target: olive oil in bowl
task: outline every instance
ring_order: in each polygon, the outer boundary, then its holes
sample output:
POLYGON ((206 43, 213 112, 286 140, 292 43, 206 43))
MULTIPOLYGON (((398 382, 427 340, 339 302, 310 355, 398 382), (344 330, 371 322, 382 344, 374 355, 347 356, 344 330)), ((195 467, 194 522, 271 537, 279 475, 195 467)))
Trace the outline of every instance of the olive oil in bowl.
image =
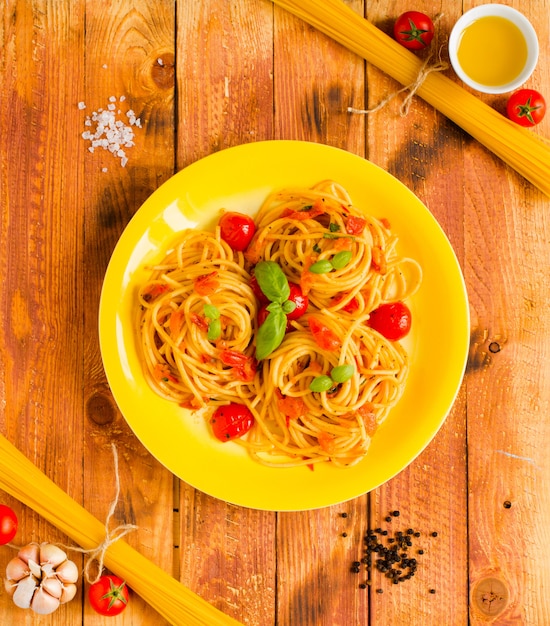
POLYGON ((457 57, 460 64, 465 73, 478 83, 489 86, 502 86, 514 81, 521 73, 527 61, 528 52, 527 43, 523 34, 517 26, 507 18, 496 16, 486 16, 476 20, 464 29, 458 46, 457 57))
POLYGON ((454 70, 461 80, 476 90, 487 93, 504 93, 515 89, 525 82, 535 68, 538 57, 538 42, 536 34, 530 22, 518 11, 509 6, 497 4, 486 4, 474 8, 466 12, 456 23, 451 32, 449 40, 449 56, 454 70))

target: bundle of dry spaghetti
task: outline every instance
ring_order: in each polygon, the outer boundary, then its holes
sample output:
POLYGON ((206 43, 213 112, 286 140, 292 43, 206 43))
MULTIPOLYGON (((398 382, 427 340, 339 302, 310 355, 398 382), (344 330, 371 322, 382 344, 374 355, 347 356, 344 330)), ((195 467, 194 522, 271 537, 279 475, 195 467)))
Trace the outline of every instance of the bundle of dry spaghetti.
MULTIPOLYGON (((105 526, 56 485, 0 433, 0 488, 34 510, 86 550, 91 550, 105 541, 105 526)), ((219 611, 139 553, 122 539, 110 544, 105 554, 104 563, 107 568, 125 580, 131 588, 172 624, 179 626, 213 626, 238 625, 237 621, 219 611)))
MULTIPOLYGON (((550 196, 550 145, 531 131, 512 122, 440 72, 430 72, 415 92, 499 157, 548 196, 550 196)), ((341 0, 272 0, 277 4, 337 41, 404 85, 414 84, 422 66, 423 61, 358 14, 341 0)))

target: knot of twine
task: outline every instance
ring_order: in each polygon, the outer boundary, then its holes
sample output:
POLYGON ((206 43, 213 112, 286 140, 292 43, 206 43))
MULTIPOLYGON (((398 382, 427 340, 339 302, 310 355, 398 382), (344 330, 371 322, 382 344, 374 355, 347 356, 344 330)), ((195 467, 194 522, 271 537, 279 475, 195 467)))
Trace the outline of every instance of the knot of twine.
POLYGON ((69 547, 69 549, 85 554, 89 556, 84 568, 84 576, 89 585, 97 582, 101 576, 104 566, 105 554, 110 546, 132 531, 138 529, 138 526, 131 524, 124 524, 116 526, 114 529, 110 530, 109 526, 117 506, 120 495, 120 482, 118 462, 118 455, 116 446, 113 442, 111 445, 113 453, 115 481, 115 496, 110 506, 105 523, 105 538, 97 547, 87 550, 76 547, 69 547), (98 564, 98 570, 96 575, 93 579, 90 574, 92 565, 96 560, 98 564))
MULTIPOLYGON (((352 107, 348 107, 347 111, 351 113, 362 114, 370 114, 376 112, 386 106, 392 100, 400 94, 406 91, 409 92, 405 98, 400 108, 400 113, 401 117, 405 117, 408 113, 411 105, 412 99, 424 82, 426 78, 430 73, 444 71, 450 66, 447 62, 441 60, 441 50, 443 46, 439 50, 439 61, 431 66, 430 63, 434 55, 433 48, 430 52, 421 66, 418 74, 413 82, 390 94, 374 107, 369 109, 359 109, 352 107)), ((435 25, 444 15, 440 14, 434 20, 435 25)))
MULTIPOLYGON (((117 526, 110 531, 109 527, 111 519, 116 509, 120 495, 120 482, 118 462, 118 455, 116 446, 113 442, 111 445, 113 453, 115 480, 115 497, 111 503, 105 523, 105 538, 97 547, 90 549, 84 549, 74 546, 70 546, 58 543, 54 544, 64 549, 81 553, 89 556, 84 568, 84 575, 87 582, 91 585, 98 581, 102 574, 104 567, 104 561, 106 552, 110 546, 130 532, 139 528, 138 526, 131 524, 123 524, 117 526), (91 567, 95 560, 98 562, 98 571, 94 579, 90 575, 91 567)), ((19 551, 22 547, 9 542, 7 546, 19 551)))

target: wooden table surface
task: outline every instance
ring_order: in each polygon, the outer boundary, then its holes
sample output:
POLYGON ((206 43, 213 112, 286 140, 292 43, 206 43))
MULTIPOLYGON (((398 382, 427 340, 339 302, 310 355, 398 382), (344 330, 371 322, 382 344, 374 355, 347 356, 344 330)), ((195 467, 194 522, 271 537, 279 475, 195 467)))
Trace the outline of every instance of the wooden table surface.
MULTIPOLYGON (((401 85, 268 0, 154 0, 3 0, 0 25, 0 228, 1 326, 0 431, 56 483, 100 519, 105 519, 114 493, 112 442, 118 446, 122 491, 114 522, 137 524, 127 542, 195 592, 243 624, 259 626, 411 626, 487 624, 546 626, 550 624, 550 571, 546 549, 550 542, 550 311, 550 200, 417 96, 406 116, 399 115, 400 97, 370 116, 347 113, 347 107, 372 107, 401 85), (145 199, 176 171, 220 149, 264 139, 300 139, 336 146, 369 159, 401 180, 427 205, 451 241, 464 273, 471 310, 471 349, 465 378, 450 415, 430 446, 398 476, 369 494, 339 505, 315 511, 275 513, 232 506, 195 490, 164 469, 138 441, 115 406, 103 369, 98 340, 98 305, 103 276, 118 237, 145 199), (365 573, 353 574, 351 565, 361 554, 364 531, 378 527, 422 532, 410 549, 419 560, 415 577, 396 586, 377 572, 364 590, 365 573), (110 96, 122 97, 140 120, 125 168, 111 153, 98 149, 92 155, 83 137, 86 115, 109 104, 110 96), (401 513, 388 524, 384 519, 393 509, 401 513)), ((45 618, 17 608, 0 586, 0 623, 12 625, 138 624, 159 626, 166 622, 137 595, 120 618, 100 618, 90 609, 82 581, 76 599, 45 618)), ((377 0, 346 2, 388 34, 397 15, 412 8, 440 16, 436 38, 442 45, 461 12, 480 2, 377 0)), ((528 84, 550 95, 549 0, 503 1, 522 10, 536 27, 541 45, 539 63, 528 84)), ((12 506, 20 519, 16 544, 34 541, 70 542, 56 528, 2 491, 0 501, 12 506)), ((0 573, 15 553, 10 547, 0 547, 0 573)), ((506 96, 477 96, 502 111, 506 96)), ((550 138, 549 115, 533 132, 550 138)), ((81 554, 71 555, 82 566, 81 554)))

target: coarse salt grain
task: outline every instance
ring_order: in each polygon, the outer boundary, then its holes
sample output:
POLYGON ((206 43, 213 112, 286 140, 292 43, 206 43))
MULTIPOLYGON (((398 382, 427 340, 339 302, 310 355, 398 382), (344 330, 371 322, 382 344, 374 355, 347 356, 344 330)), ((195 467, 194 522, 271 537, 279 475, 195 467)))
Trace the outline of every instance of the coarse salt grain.
MULTIPOLYGON (((121 166, 125 167, 128 161, 125 149, 135 146, 133 125, 141 129, 141 119, 137 118, 133 110, 129 110, 126 114, 128 124, 118 118, 115 112, 116 106, 109 103, 106 110, 100 108, 87 117, 84 123, 86 127, 96 126, 92 131, 86 130, 80 136, 92 144, 88 149, 92 154, 98 147, 110 152, 116 157, 120 159, 121 166)), ((82 109, 86 108, 85 102, 79 102, 77 108, 82 109)), ((108 102, 113 103, 118 99, 112 95, 108 102)), ((123 102, 126 96, 121 96, 118 102, 123 102)), ((108 171, 104 167, 102 171, 108 171)), ((118 114, 122 113, 118 109, 118 114)))

